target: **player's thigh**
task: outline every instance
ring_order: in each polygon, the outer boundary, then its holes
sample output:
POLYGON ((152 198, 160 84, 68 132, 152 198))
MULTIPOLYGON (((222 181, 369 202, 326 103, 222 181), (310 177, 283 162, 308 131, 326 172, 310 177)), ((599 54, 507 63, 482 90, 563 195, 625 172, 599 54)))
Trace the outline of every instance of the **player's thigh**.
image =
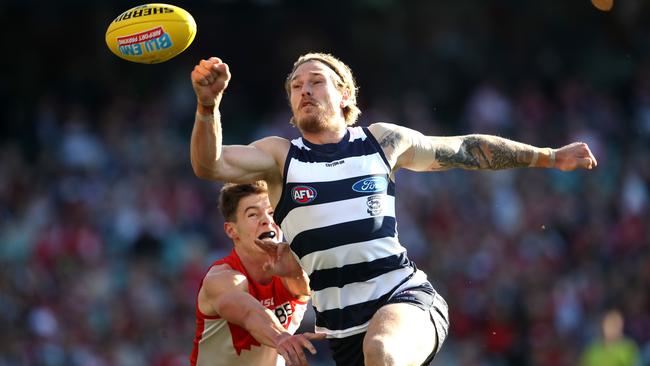
POLYGON ((388 353, 384 357, 395 360, 398 365, 421 365, 437 346, 436 330, 431 318, 430 312, 408 303, 395 303, 382 306, 371 319, 364 342, 364 355, 379 355, 383 353, 388 353))

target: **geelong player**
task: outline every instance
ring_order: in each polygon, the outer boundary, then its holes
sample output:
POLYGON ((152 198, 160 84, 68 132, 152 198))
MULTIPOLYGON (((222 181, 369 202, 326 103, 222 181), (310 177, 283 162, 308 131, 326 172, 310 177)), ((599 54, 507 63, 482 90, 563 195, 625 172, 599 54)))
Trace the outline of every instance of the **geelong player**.
POLYGON ((503 169, 523 167, 551 168, 563 170, 590 169, 596 166, 596 160, 585 143, 576 142, 557 149, 536 147, 491 135, 471 135, 446 137, 426 136, 415 130, 389 123, 374 123, 367 127, 352 127, 359 113, 356 103, 357 89, 349 67, 331 55, 314 53, 301 56, 294 64, 285 85, 293 115, 291 121, 303 136, 292 141, 279 137, 267 137, 245 146, 223 145, 221 120, 218 107, 231 76, 227 65, 215 57, 200 61, 191 74, 192 83, 198 102, 191 143, 192 165, 197 176, 208 180, 247 182, 263 179, 268 182, 271 204, 276 207, 274 218, 281 227, 301 265, 310 277, 313 303, 316 313, 316 331, 326 333, 337 365, 427 365, 439 350, 448 332, 447 304, 427 280, 427 276, 410 261, 397 236, 395 212, 395 173, 402 168, 414 171, 436 171, 454 168, 471 169, 503 169))

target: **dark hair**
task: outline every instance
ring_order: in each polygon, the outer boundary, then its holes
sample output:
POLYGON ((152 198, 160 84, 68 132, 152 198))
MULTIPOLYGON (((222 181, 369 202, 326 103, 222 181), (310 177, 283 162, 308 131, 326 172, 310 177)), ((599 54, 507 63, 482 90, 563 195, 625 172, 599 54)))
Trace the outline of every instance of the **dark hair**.
POLYGON ((240 200, 250 195, 263 194, 268 194, 268 189, 265 181, 258 181, 250 184, 241 184, 227 183, 221 188, 219 196, 219 209, 226 221, 232 222, 236 222, 236 212, 240 200))

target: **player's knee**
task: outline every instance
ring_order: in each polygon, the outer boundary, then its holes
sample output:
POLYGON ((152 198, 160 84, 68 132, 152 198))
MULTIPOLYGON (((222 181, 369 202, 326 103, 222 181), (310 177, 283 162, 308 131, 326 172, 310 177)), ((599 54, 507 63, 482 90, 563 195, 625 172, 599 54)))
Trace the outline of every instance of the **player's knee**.
POLYGON ((363 348, 365 363, 366 366, 379 366, 400 365, 404 364, 400 360, 398 354, 398 346, 385 337, 377 336, 372 337, 367 337, 364 339, 363 348))

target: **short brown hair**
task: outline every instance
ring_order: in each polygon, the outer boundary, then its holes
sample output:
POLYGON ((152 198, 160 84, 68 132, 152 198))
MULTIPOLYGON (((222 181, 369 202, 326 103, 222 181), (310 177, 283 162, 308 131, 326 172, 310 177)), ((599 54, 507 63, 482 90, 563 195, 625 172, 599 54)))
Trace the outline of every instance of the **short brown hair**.
MULTIPOLYGON (((320 53, 308 53, 301 56, 294 62, 292 71, 289 74, 285 82, 285 89, 289 98, 291 94, 291 80, 297 68, 304 63, 311 61, 318 61, 330 68, 339 78, 339 80, 333 80, 340 91, 348 91, 349 95, 349 104, 343 110, 343 114, 347 125, 353 125, 356 121, 361 112, 356 103, 358 89, 355 82, 351 69, 347 65, 337 58, 330 54, 320 53)), ((295 126, 295 122, 292 117, 290 122, 295 126)))
POLYGON ((262 194, 268 194, 268 188, 265 181, 259 181, 249 184, 241 184, 227 183, 221 188, 219 196, 219 209, 227 222, 236 222, 236 213, 239 202, 244 198, 251 195, 262 194))

